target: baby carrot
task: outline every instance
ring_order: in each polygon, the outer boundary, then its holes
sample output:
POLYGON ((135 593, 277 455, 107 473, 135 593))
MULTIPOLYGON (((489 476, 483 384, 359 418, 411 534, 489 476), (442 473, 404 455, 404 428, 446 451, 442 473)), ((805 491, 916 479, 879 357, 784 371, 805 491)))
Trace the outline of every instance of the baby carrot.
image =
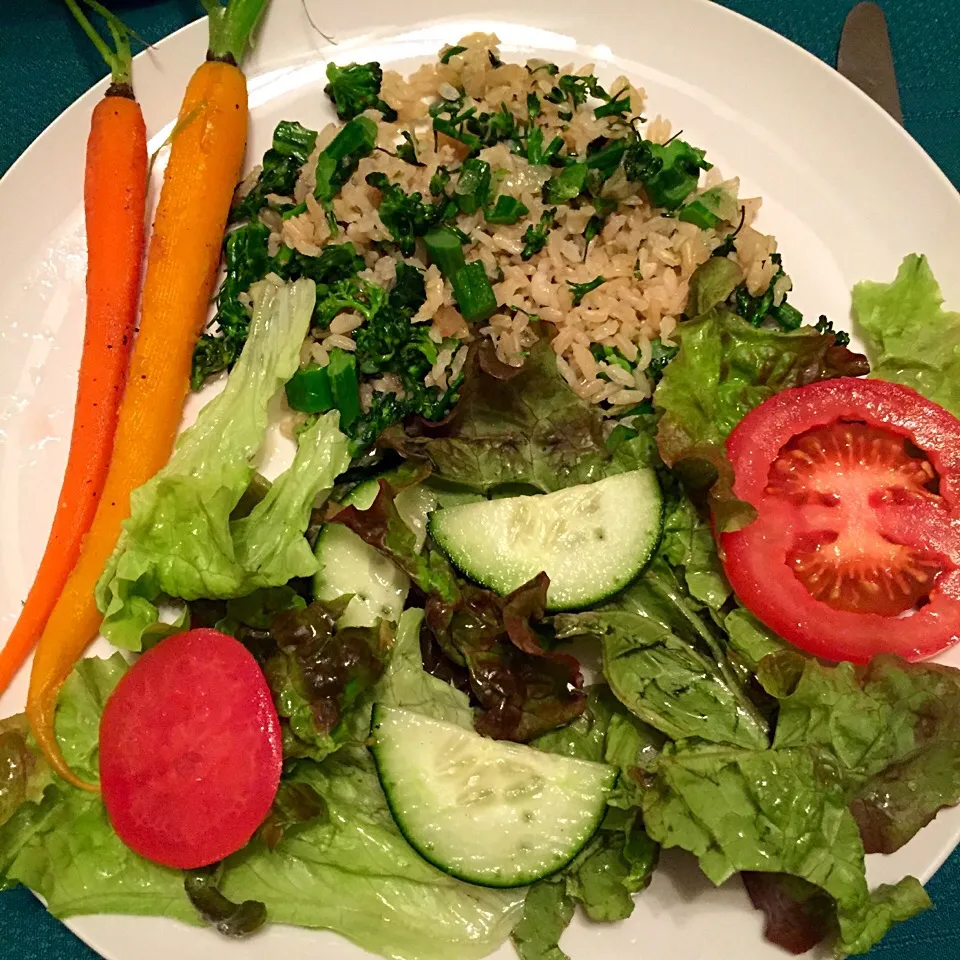
POLYGON ((176 436, 189 383, 194 345, 205 321, 217 271, 222 238, 244 154, 248 119, 246 79, 237 66, 268 0, 203 0, 210 17, 210 44, 206 63, 197 68, 186 90, 171 146, 151 238, 141 305, 140 325, 119 417, 117 436, 103 495, 77 563, 38 643, 31 674, 26 712, 37 743, 56 772, 78 788, 98 789, 78 778, 64 760, 53 732, 57 693, 78 658, 96 635, 102 620, 94 599, 95 585, 118 540, 122 523, 130 514, 130 495, 167 462, 176 436))
POLYGON ((86 324, 69 455, 54 520, 40 566, 17 621, 0 654, 0 693, 7 687, 37 641, 80 553, 83 537, 91 526, 107 474, 133 338, 143 247, 147 160, 145 124, 132 89, 130 48, 123 24, 96 3, 88 4, 104 16, 114 42, 113 50, 98 34, 73 0, 65 1, 110 67, 112 82, 93 112, 86 153, 84 200, 88 258, 86 281, 86 324))

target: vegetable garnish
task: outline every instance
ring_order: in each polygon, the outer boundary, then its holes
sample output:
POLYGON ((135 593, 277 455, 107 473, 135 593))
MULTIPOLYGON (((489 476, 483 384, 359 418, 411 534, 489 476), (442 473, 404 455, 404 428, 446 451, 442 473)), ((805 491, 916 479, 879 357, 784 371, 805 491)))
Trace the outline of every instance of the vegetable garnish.
POLYGON ((34 736, 51 765, 69 783, 95 790, 74 775, 64 760, 53 733, 56 694, 77 658, 96 635, 101 621, 93 591, 130 511, 130 493, 153 476, 167 462, 179 426, 183 402, 188 388, 194 345, 204 322, 218 267, 220 243, 245 151, 247 123, 247 82, 237 66, 268 0, 232 0, 224 7, 214 0, 205 1, 210 17, 210 58, 196 70, 189 84, 180 111, 181 130, 173 142, 158 205, 143 288, 140 324, 118 422, 112 459, 98 508, 78 561, 40 639, 31 673, 27 710, 34 736))
POLYGON ((734 494, 757 509, 757 519, 740 530, 719 535, 725 571, 740 600, 767 625, 804 650, 829 659, 864 663, 878 653, 893 652, 912 660, 932 655, 960 640, 960 421, 909 388, 881 381, 841 378, 779 393, 749 413, 728 437, 727 450, 735 472, 734 494))
POLYGON ((127 845, 147 859, 172 867, 191 869, 213 864, 244 846, 267 815, 277 792, 282 766, 282 743, 279 722, 267 682, 252 655, 236 639, 210 629, 197 629, 168 638, 143 655, 125 675, 106 703, 100 725, 100 773, 104 805, 116 832, 127 845))
POLYGON ((105 18, 114 43, 114 50, 99 36, 75 0, 66 0, 68 6, 110 67, 112 83, 94 110, 87 144, 84 195, 88 261, 86 284, 87 308, 85 333, 69 455, 53 524, 41 563, 18 620, 0 653, 0 692, 5 690, 38 639, 79 556, 83 539, 92 523, 104 487, 133 340, 143 247, 147 164, 145 127, 141 109, 133 95, 131 57, 127 30, 119 20, 95 1, 87 4, 105 18))

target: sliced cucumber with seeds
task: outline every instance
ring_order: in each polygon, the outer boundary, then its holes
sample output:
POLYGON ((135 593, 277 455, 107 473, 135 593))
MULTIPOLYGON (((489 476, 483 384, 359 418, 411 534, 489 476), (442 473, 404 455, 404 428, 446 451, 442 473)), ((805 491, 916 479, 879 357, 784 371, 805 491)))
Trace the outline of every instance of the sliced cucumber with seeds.
POLYGON ((314 594, 316 599, 329 602, 348 594, 353 596, 339 622, 339 626, 371 626, 381 619, 396 622, 402 612, 409 588, 409 579, 395 564, 341 523, 328 523, 321 531, 315 547, 319 568, 314 578, 314 594))
POLYGON ((639 470, 547 494, 486 501, 436 510, 430 517, 429 532, 455 565, 468 577, 505 595, 544 571, 551 578, 546 607, 554 611, 588 607, 622 590, 643 571, 661 541, 664 502, 653 470, 639 470))
POLYGON ((450 875, 475 884, 494 887, 524 886, 556 872, 571 862, 598 829, 617 773, 611 766, 549 754, 520 744, 486 739, 470 729, 425 717, 407 710, 377 705, 373 714, 374 756, 383 788, 396 823, 410 844, 426 859, 450 875))

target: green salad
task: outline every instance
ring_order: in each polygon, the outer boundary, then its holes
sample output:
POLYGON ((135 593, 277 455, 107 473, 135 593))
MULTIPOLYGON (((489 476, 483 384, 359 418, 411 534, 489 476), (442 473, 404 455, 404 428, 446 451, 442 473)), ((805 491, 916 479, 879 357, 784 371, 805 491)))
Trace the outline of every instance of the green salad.
MULTIPOLYGON (((701 183, 705 152, 640 122, 641 92, 546 63, 505 64, 485 37, 442 50, 435 72, 404 80, 371 63, 330 68, 328 90, 342 123, 320 135, 289 120, 237 197, 215 320, 195 352, 194 386, 218 373, 226 382, 181 437, 168 464, 133 495, 130 518, 96 591, 105 636, 121 653, 79 662, 60 694, 55 730, 69 767, 104 793, 77 790, 47 768, 21 716, 0 722, 0 886, 27 885, 58 918, 101 912, 161 916, 246 937, 268 922, 334 931, 373 953, 402 960, 474 960, 512 940, 521 960, 564 960, 560 939, 577 912, 596 924, 626 920, 657 873, 661 849, 685 850, 714 885, 741 877, 772 941, 799 953, 829 939, 838 957, 867 953, 893 925, 931 906, 918 879, 869 889, 864 856, 895 852, 960 796, 960 671, 919 660, 958 640, 957 466, 948 447, 960 413, 960 314, 948 313, 926 258, 908 256, 894 281, 855 287, 852 311, 870 362, 824 317, 812 325, 787 301, 790 277, 732 182, 701 183), (174 636, 211 630, 235 639, 256 662, 275 714, 283 765, 272 806, 241 848, 184 870, 141 855, 119 825, 111 771, 117 749, 108 707, 174 636), (277 420, 297 449, 289 467, 269 482, 256 468, 268 431, 277 420), (430 183, 419 193, 398 181, 403 169, 430 183), (629 303, 645 325, 610 320, 629 303), (931 533, 926 547, 899 531, 910 525, 931 533), (844 512, 858 496, 874 514, 844 512)), ((133 786, 174 809, 188 780, 167 771, 133 786)), ((143 719, 145 743, 160 742, 160 705, 143 719)), ((210 831, 227 815, 210 809, 210 831)))

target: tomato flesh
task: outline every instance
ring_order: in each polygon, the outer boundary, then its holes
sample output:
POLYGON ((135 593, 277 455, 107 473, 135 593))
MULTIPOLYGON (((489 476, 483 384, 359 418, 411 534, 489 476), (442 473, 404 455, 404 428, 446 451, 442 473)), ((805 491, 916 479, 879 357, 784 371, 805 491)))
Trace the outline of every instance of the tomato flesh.
POLYGON ((278 718, 266 680, 254 658, 237 640, 213 630, 199 629, 167 638, 142 656, 123 677, 105 705, 100 727, 100 772, 103 801, 115 831, 128 846, 146 858, 171 867, 189 869, 215 863, 244 846, 268 814, 278 788, 282 764, 282 740, 278 718))
POLYGON ((757 520, 738 531, 718 536, 725 569, 739 600, 780 635, 817 656, 865 662, 878 652, 893 652, 915 659, 933 654, 960 640, 960 420, 908 388, 880 381, 843 378, 783 392, 749 413, 731 434, 727 447, 736 478, 733 492, 758 510, 757 520))
POLYGON ((928 487, 938 479, 931 463, 921 454, 908 452, 906 439, 863 423, 838 421, 792 438, 772 465, 765 493, 773 498, 769 508, 775 511, 777 498, 789 505, 783 519, 799 529, 785 560, 813 597, 836 609, 895 616, 913 608, 928 595, 942 566, 942 558, 889 540, 883 535, 877 506, 889 498, 901 501, 905 498, 939 499, 928 487))

